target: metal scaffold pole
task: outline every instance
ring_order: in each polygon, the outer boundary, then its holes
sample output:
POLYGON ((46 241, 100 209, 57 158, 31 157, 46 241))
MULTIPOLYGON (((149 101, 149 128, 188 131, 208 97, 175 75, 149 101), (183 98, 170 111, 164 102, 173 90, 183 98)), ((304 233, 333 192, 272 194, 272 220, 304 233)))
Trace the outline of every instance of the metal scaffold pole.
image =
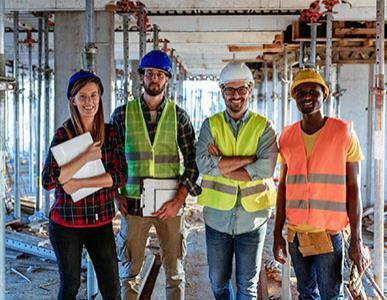
POLYGON ((288 56, 287 45, 284 45, 283 67, 282 78, 282 127, 286 126, 288 122, 288 116, 287 118, 288 112, 288 94, 289 90, 288 71, 288 56))
MULTIPOLYGON (((0 89, 0 161, 1 165, 0 184, 0 299, 5 299, 5 212, 5 178, 6 174, 5 165, 6 156, 5 149, 5 133, 6 135, 5 126, 5 99, 6 93, 4 89, 0 89)), ((4 29, 5 7, 5 0, 1 0, 0 3, 0 77, 5 77, 5 66, 4 43, 4 29)))
POLYGON ((277 57, 273 56, 272 67, 272 92, 273 110, 273 114, 272 118, 275 131, 276 130, 278 130, 278 96, 276 91, 278 79, 276 58, 277 57))
POLYGON ((316 62, 316 52, 317 34, 317 27, 321 24, 319 23, 309 23, 311 24, 307 24, 311 27, 311 36, 310 53, 309 62, 310 66, 315 68, 317 67, 316 62))
POLYGON ((325 61, 325 80, 329 88, 330 92, 325 102, 325 111, 326 115, 331 116, 335 115, 334 114, 334 107, 333 109, 334 104, 332 94, 332 58, 332 27, 333 15, 332 11, 328 11, 326 17, 327 15, 326 26, 326 38, 325 61))
MULTIPOLYGON (((336 94, 335 101, 335 115, 338 119, 340 117, 341 113, 341 105, 340 98, 341 94, 340 79, 340 75, 341 67, 338 63, 336 66, 336 86, 335 90, 336 94)), ((370 77, 373 78, 374 74, 370 77)))
POLYGON ((376 87, 375 104, 375 150, 374 154, 375 158, 375 166, 376 194, 374 214, 374 259, 377 263, 374 265, 375 279, 380 288, 381 291, 384 291, 384 209, 384 190, 385 178, 384 169, 385 165, 384 161, 385 153, 385 99, 384 52, 384 24, 385 2, 384 0, 377 0, 376 9, 376 14, 377 18, 376 23, 376 72, 375 83, 376 87))
POLYGON ((84 67, 89 71, 94 73, 96 70, 96 59, 97 49, 95 45, 94 24, 94 0, 86 0, 85 11, 85 46, 84 50, 85 56, 84 67))
MULTIPOLYGON (((30 189, 30 193, 34 193, 34 171, 33 167, 34 153, 33 148, 34 150, 33 144, 34 128, 33 123, 34 125, 34 102, 33 85, 34 79, 33 81, 32 58, 32 45, 27 45, 28 47, 28 59, 29 81, 29 122, 30 120, 29 133, 30 138, 29 141, 29 173, 30 189)), ((32 39, 32 33, 30 30, 28 33, 29 38, 32 39)))
POLYGON ((139 28, 139 58, 141 61, 142 57, 146 54, 146 37, 145 18, 145 7, 142 5, 140 5, 139 18, 139 23, 140 21, 139 28))
POLYGON ((13 134, 14 142, 14 156, 13 158, 14 164, 14 218, 18 220, 21 216, 20 196, 19 173, 19 156, 20 149, 19 138, 20 134, 19 123, 19 81, 19 42, 19 36, 18 25, 19 15, 17 11, 14 11, 13 15, 14 35, 13 33, 14 41, 13 39, 14 45, 13 70, 13 75, 15 79, 14 100, 14 136, 13 134))
POLYGON ((42 96, 42 56, 43 42, 42 44, 43 36, 43 21, 41 16, 39 16, 38 23, 38 62, 37 73, 38 77, 37 84, 37 91, 36 114, 36 142, 35 140, 36 148, 36 173, 37 177, 36 182, 36 211, 41 211, 43 207, 42 190, 41 178, 43 157, 42 128, 42 114, 41 110, 42 96))
MULTIPOLYGON (((44 51, 45 55, 44 76, 44 85, 45 89, 44 93, 45 97, 44 104, 45 118, 44 116, 45 124, 45 128, 44 133, 45 138, 44 157, 46 157, 50 141, 50 99, 50 80, 51 80, 50 76, 51 72, 49 64, 49 30, 48 17, 48 13, 44 13, 44 51)), ((45 194, 43 206, 42 208, 45 216, 49 216, 50 204, 50 192, 45 191, 45 194)))
POLYGON ((125 104, 128 100, 129 92, 129 78, 130 74, 129 69, 129 26, 128 21, 129 23, 129 17, 127 13, 126 13, 122 15, 123 19, 123 54, 124 74, 124 82, 123 95, 124 102, 125 104))
POLYGON ((153 24, 153 50, 158 50, 160 49, 159 44, 159 30, 160 30, 158 26, 155 24, 153 24))
POLYGON ((263 86, 264 96, 264 100, 263 98, 264 104, 264 116, 268 118, 268 103, 269 99, 268 90, 268 68, 266 60, 264 63, 264 78, 263 82, 264 88, 263 86))
POLYGON ((375 64, 369 64, 369 89, 368 100, 367 115, 368 113, 367 122, 367 151, 366 172, 367 176, 366 193, 366 206, 373 205, 375 202, 375 182, 374 178, 375 174, 374 155, 374 138, 375 124, 374 126, 375 118, 375 111, 374 92, 375 68, 375 64))

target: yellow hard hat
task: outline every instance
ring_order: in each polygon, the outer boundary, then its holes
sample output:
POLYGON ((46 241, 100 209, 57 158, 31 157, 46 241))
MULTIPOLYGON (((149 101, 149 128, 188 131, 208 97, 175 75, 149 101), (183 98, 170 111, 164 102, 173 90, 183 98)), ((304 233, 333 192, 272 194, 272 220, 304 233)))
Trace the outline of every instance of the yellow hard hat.
POLYGON ((296 88, 300 85, 304 83, 316 83, 321 85, 323 89, 324 96, 324 100, 326 99, 329 93, 329 89, 325 81, 319 73, 314 69, 310 68, 306 68, 298 72, 298 73, 294 79, 291 86, 290 93, 292 98, 295 99, 295 96, 296 88))

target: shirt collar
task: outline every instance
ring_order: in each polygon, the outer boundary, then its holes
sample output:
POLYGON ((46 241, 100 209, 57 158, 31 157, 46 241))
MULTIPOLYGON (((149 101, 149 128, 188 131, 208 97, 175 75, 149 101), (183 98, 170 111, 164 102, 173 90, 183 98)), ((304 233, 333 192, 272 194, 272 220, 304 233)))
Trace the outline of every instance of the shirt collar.
POLYGON ((250 110, 248 110, 246 111, 241 119, 237 121, 231 118, 231 117, 227 111, 226 109, 224 114, 225 116, 225 118, 227 123, 232 123, 230 122, 238 123, 240 122, 245 123, 248 119, 250 115, 250 110))

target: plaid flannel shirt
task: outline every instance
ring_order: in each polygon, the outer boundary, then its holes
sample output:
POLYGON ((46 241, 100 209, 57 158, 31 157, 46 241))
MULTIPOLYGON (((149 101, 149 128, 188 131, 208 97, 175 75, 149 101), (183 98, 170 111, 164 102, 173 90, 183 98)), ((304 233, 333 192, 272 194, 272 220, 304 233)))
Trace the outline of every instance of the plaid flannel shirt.
MULTIPOLYGON (((201 192, 201 188, 196 183, 199 173, 196 165, 195 156, 195 132, 188 115, 183 109, 176 105, 177 126, 178 134, 177 132, 178 146, 183 156, 184 172, 179 178, 179 182, 184 185, 192 196, 198 196, 201 192)), ((140 99, 142 109, 150 140, 153 143, 157 128, 157 125, 161 117, 166 102, 165 98, 157 109, 156 124, 151 124, 151 114, 149 109, 142 97, 140 99)), ((123 105, 116 108, 111 117, 110 123, 113 124, 118 128, 119 136, 123 145, 125 142, 125 134, 126 130, 125 121, 126 105, 123 105)))
MULTIPOLYGON (((105 225, 111 221, 115 215, 114 196, 116 190, 124 185, 127 179, 127 166, 123 151, 123 147, 118 137, 115 127, 105 123, 105 141, 101 148, 102 156, 102 162, 107 173, 111 175, 113 182, 113 186, 109 188, 103 188, 96 192, 82 199, 77 202, 73 202, 70 195, 66 194, 58 180, 60 173, 60 169, 51 151, 49 150, 42 173, 42 183, 44 188, 48 191, 55 188, 55 201, 50 212, 50 219, 61 225, 69 227, 93 227, 105 225)), ((69 139, 64 127, 59 127, 56 131, 53 139, 49 148, 64 142, 69 139)))

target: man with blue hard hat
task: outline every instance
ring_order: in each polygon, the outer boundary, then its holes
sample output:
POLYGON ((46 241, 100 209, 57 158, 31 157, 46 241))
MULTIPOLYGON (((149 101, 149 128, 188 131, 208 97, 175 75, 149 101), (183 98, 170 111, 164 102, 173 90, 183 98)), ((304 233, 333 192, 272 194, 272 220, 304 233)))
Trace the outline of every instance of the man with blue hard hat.
POLYGON ((117 126, 120 138, 125 146, 125 153, 128 165, 128 181, 118 196, 122 215, 120 232, 118 238, 120 269, 121 295, 122 299, 137 299, 140 285, 140 273, 144 258, 144 253, 149 230, 152 225, 156 228, 162 254, 162 261, 166 276, 166 298, 184 300, 185 282, 185 274, 183 264, 185 252, 185 237, 183 217, 178 215, 185 201, 187 194, 196 195, 201 189, 195 185, 198 175, 195 159, 195 135, 193 127, 186 112, 165 96, 165 89, 172 75, 172 62, 166 53, 155 49, 146 54, 142 59, 139 66, 140 77, 145 91, 140 97, 117 108, 111 118, 111 123, 117 126), (144 216, 141 201, 145 178, 158 179, 177 179, 178 183, 177 191, 171 200, 167 201, 156 211, 150 216, 144 216), (180 151, 183 158, 184 172, 181 172, 180 151))

